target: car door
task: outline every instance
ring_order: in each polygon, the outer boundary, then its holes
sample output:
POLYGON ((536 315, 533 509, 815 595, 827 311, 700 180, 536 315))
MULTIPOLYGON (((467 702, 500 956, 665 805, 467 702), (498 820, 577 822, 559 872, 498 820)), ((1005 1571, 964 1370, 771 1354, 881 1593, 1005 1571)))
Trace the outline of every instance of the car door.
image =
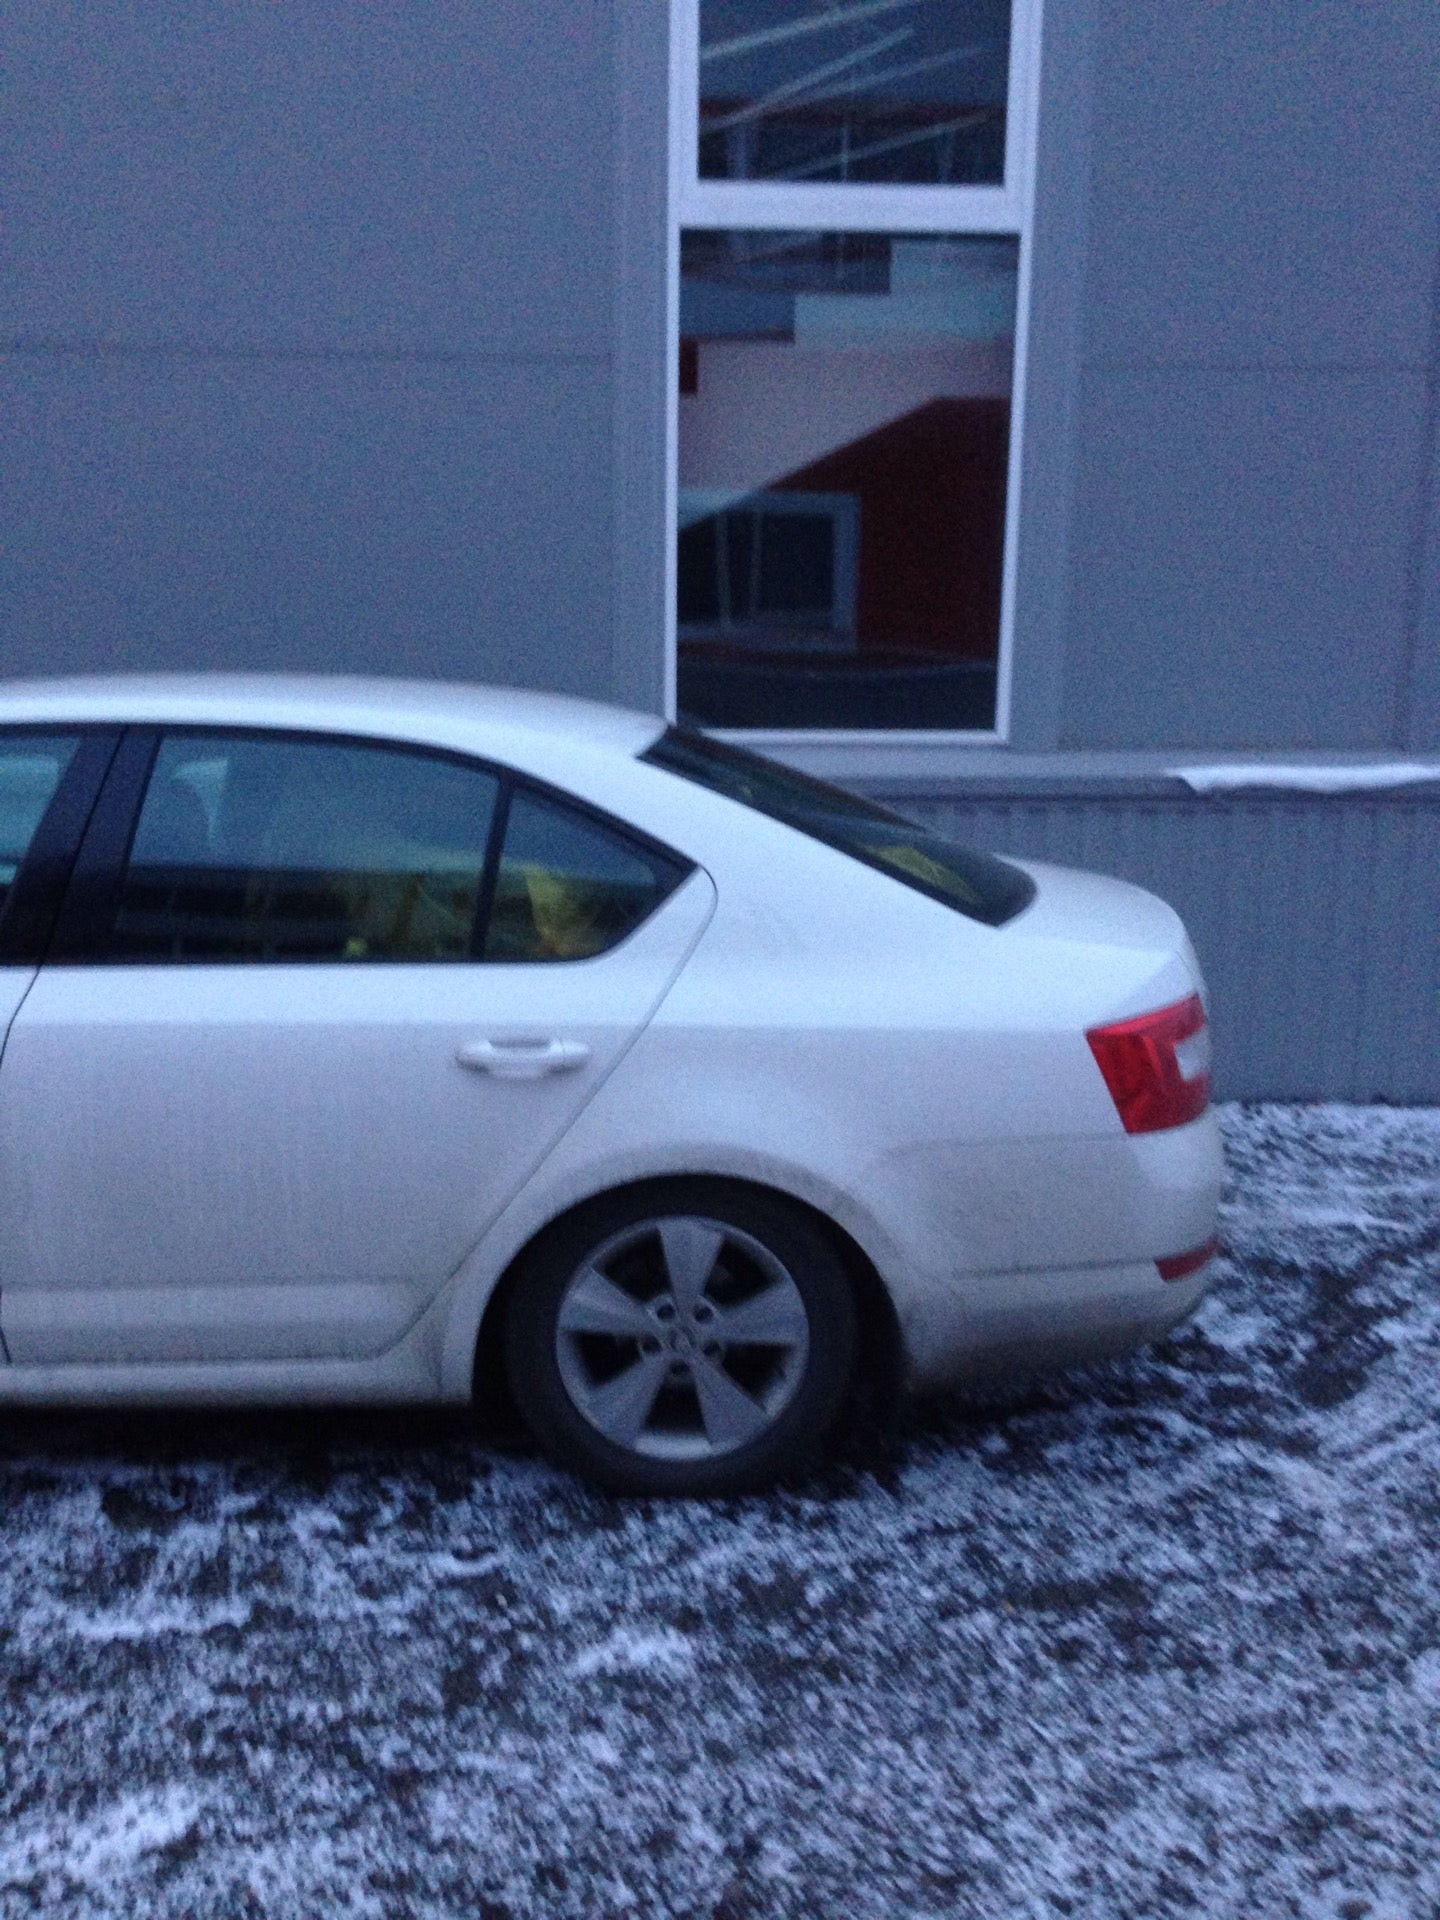
POLYGON ((35 976, 36 966, 50 933, 77 846, 118 739, 116 730, 21 727, 0 728, 0 1052, 20 1005, 35 976))
POLYGON ((449 754, 370 741, 177 729, 126 733, 75 866, 53 949, 15 1017, 0 1071, 0 1217, 6 1222, 0 1324, 14 1364, 361 1358, 393 1345, 595 1092, 662 997, 710 914, 709 878, 617 824, 495 768, 449 754))

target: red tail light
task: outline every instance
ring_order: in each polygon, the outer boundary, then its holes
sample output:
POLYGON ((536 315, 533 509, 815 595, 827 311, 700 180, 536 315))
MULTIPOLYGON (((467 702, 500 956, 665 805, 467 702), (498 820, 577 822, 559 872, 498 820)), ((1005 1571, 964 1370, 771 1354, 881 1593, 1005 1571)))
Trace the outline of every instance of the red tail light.
POLYGON ((1168 1282, 1177 1281, 1194 1273, 1210 1263, 1219 1252, 1219 1238, 1213 1237, 1201 1246, 1181 1254, 1157 1257, 1155 1264, 1162 1279, 1168 1282))
POLYGON ((1187 999, 1140 1016, 1091 1029, 1085 1034, 1127 1133, 1149 1132, 1179 1126, 1198 1117, 1208 1105, 1210 1092, 1209 1039, 1205 1011, 1197 993, 1187 999))

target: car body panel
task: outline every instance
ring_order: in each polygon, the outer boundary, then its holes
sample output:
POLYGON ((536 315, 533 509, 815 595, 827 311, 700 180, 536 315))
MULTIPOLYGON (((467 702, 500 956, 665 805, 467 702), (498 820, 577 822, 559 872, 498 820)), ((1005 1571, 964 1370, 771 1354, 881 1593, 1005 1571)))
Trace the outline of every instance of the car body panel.
POLYGON ((505 1015, 530 1033, 600 1022, 593 1084, 571 1091, 496 1174, 452 1055, 473 1027, 458 984, 395 1014, 403 967, 42 968, 0 1072, 0 1215, 24 1265, 0 1273, 0 1324, 14 1331, 18 1364, 0 1371, 0 1398, 468 1398, 483 1311, 506 1269, 534 1236, 571 1207, 615 1187, 666 1174, 721 1174, 789 1194, 832 1219, 868 1257, 893 1301, 912 1383, 976 1377, 1018 1358, 1077 1358, 1157 1333, 1194 1306, 1210 1273, 1164 1283, 1154 1260, 1201 1245, 1214 1233, 1221 1163, 1214 1115, 1155 1135, 1127 1136, 1084 1032, 1204 990, 1182 923, 1160 900, 1122 882, 1026 862, 1037 897, 1002 927, 987 926, 803 833, 637 757, 662 731, 658 718, 548 696, 384 681, 152 676, 0 690, 0 721, 263 727, 409 742, 470 754, 552 784, 670 846, 698 870, 659 913, 603 962, 477 971, 547 976, 559 998, 490 1003, 486 1032, 505 1015), (662 934, 669 943, 613 1029, 608 1002, 578 1009, 560 989, 662 934), (219 1078, 218 1100, 276 1109, 225 1175, 225 1127, 187 1140, 196 1089, 219 1078), (388 1103, 396 1118, 348 1158, 344 1131, 325 1133, 336 1103, 373 1115, 388 1103), (412 1050, 435 1040, 449 1083, 436 1104, 407 1089, 412 1050), (218 1179, 223 1197, 201 1229, 161 1218, 166 1197, 206 1194, 218 1179), (226 1300, 242 1300, 252 1323, 289 1314, 285 1356, 240 1326, 226 1300), (135 1327, 169 1314, 168 1357, 136 1365, 135 1327), (11 1275, 73 1285, 69 1307, 46 1316, 11 1275), (88 1314, 111 1344, 81 1352, 56 1329, 88 1314), (141 1061, 160 1058, 168 1091, 128 1100, 141 1061), (403 1194, 419 1197, 413 1248, 395 1236, 403 1194), (256 1056, 255 1035, 274 1026, 295 1050, 256 1056), (100 1029, 109 1037, 93 1058, 71 1043, 100 1029), (340 1030, 367 1036, 353 1059, 340 1030))
POLYGON ((409 1405, 433 1404, 438 1399, 439 1335, 444 1323, 444 1291, 385 1353, 352 1360, 207 1361, 63 1363, 0 1366, 0 1403, 33 1406, 240 1406, 409 1405))
POLYGON ((36 977, 37 969, 30 965, 0 966, 0 1059, 16 1014, 36 977))
MULTIPOLYGON (((871 1260, 895 1302, 912 1381, 938 1382, 988 1346, 1064 1346, 1059 1331, 1067 1287, 1086 1303, 1074 1334, 1093 1347, 1097 1272, 1115 1269, 1125 1324, 1168 1324, 1186 1308, 1180 1292, 1160 1280, 1154 1258, 1201 1244, 1214 1233, 1222 1166, 1214 1115, 1158 1135, 1127 1136, 1084 1037, 1085 1026, 1194 992, 1200 978, 1177 916, 1154 897, 1118 882, 1036 866, 1037 905, 1004 929, 985 928, 860 867, 857 887, 808 889, 778 843, 743 875, 738 851, 708 850, 721 875, 717 910, 696 950, 622 1068, 486 1239, 458 1281, 445 1353, 446 1392, 461 1393, 483 1303, 510 1258, 550 1219, 596 1193, 659 1173, 717 1173, 784 1191, 836 1221, 871 1260), (1005 1292, 1020 1273, 1040 1274, 1055 1316, 1049 1335, 1027 1306, 1031 1334, 1004 1321, 1005 1292), (1099 908, 1105 939, 1083 938, 1089 912, 1099 908), (1048 906, 1050 885, 1069 890, 1069 913, 1048 906)), ((825 862, 846 857, 817 846, 825 862)))
MULTIPOLYGON (((1093 1303, 1097 1274, 1115 1270, 1126 1323, 1169 1324, 1197 1298, 1161 1281, 1154 1259, 1202 1244, 1214 1234, 1221 1179, 1219 1132, 1213 1113, 1162 1135, 1010 1138, 998 1141, 956 1131, 930 1140, 909 1135, 887 1152, 876 1152, 878 1125, 858 1083, 848 1103, 817 1099, 836 1074, 803 1072, 803 1049, 792 1050, 771 1076, 749 1075, 739 1050, 727 1086, 705 1071, 709 1108, 703 1123, 666 1093, 678 1076, 669 1022, 675 991, 607 1086, 479 1246, 457 1281, 445 1347, 445 1390, 450 1396, 467 1392, 475 1329, 491 1290, 510 1260, 548 1221, 594 1195, 659 1174, 713 1173, 789 1194, 836 1222, 874 1265, 895 1304, 909 1378, 918 1385, 958 1376, 989 1347, 1023 1342, 1060 1351, 1067 1293, 1093 1303), (1024 1324, 1007 1322, 1007 1300, 1024 1296, 1024 1324), (1036 1299, 1053 1311, 1049 1332, 1036 1315, 1036 1299)), ((713 1049, 706 1037, 691 1052, 697 1074, 713 1049)), ((1081 1314, 1087 1345, 1098 1307, 1081 1314)))
POLYGON ((391 1348, 599 1087, 659 1001, 710 915, 714 887, 697 870, 632 937, 598 958, 564 965, 128 965, 44 967, 14 1025, 0 1072, 0 1213, 8 1228, 0 1326, 14 1363, 358 1358, 391 1348), (575 1070, 516 1080, 465 1068, 456 1056, 467 1043, 539 1038, 579 1044, 590 1056, 575 1070))

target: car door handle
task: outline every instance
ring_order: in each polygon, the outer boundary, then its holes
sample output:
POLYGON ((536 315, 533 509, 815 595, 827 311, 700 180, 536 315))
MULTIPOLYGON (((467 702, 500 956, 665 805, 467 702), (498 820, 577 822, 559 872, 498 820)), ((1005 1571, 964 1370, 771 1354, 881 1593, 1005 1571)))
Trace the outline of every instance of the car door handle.
POLYGON ((534 1079, 553 1073, 577 1069, 590 1060, 591 1048, 583 1042, 553 1038, 546 1040, 491 1041, 480 1040, 464 1044, 455 1056, 459 1064, 504 1079, 534 1079))

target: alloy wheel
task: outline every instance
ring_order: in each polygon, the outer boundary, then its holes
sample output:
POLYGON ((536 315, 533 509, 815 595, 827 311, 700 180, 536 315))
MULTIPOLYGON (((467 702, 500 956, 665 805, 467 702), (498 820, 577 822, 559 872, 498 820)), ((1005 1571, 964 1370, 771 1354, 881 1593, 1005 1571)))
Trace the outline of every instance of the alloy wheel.
POLYGON ((804 1300, 790 1271, 774 1252, 734 1225, 687 1213, 640 1220, 596 1247, 564 1286, 555 1323, 555 1358, 566 1393, 582 1418, 612 1445, 656 1459, 703 1462, 758 1441, 781 1417, 804 1379, 811 1332, 804 1300))

